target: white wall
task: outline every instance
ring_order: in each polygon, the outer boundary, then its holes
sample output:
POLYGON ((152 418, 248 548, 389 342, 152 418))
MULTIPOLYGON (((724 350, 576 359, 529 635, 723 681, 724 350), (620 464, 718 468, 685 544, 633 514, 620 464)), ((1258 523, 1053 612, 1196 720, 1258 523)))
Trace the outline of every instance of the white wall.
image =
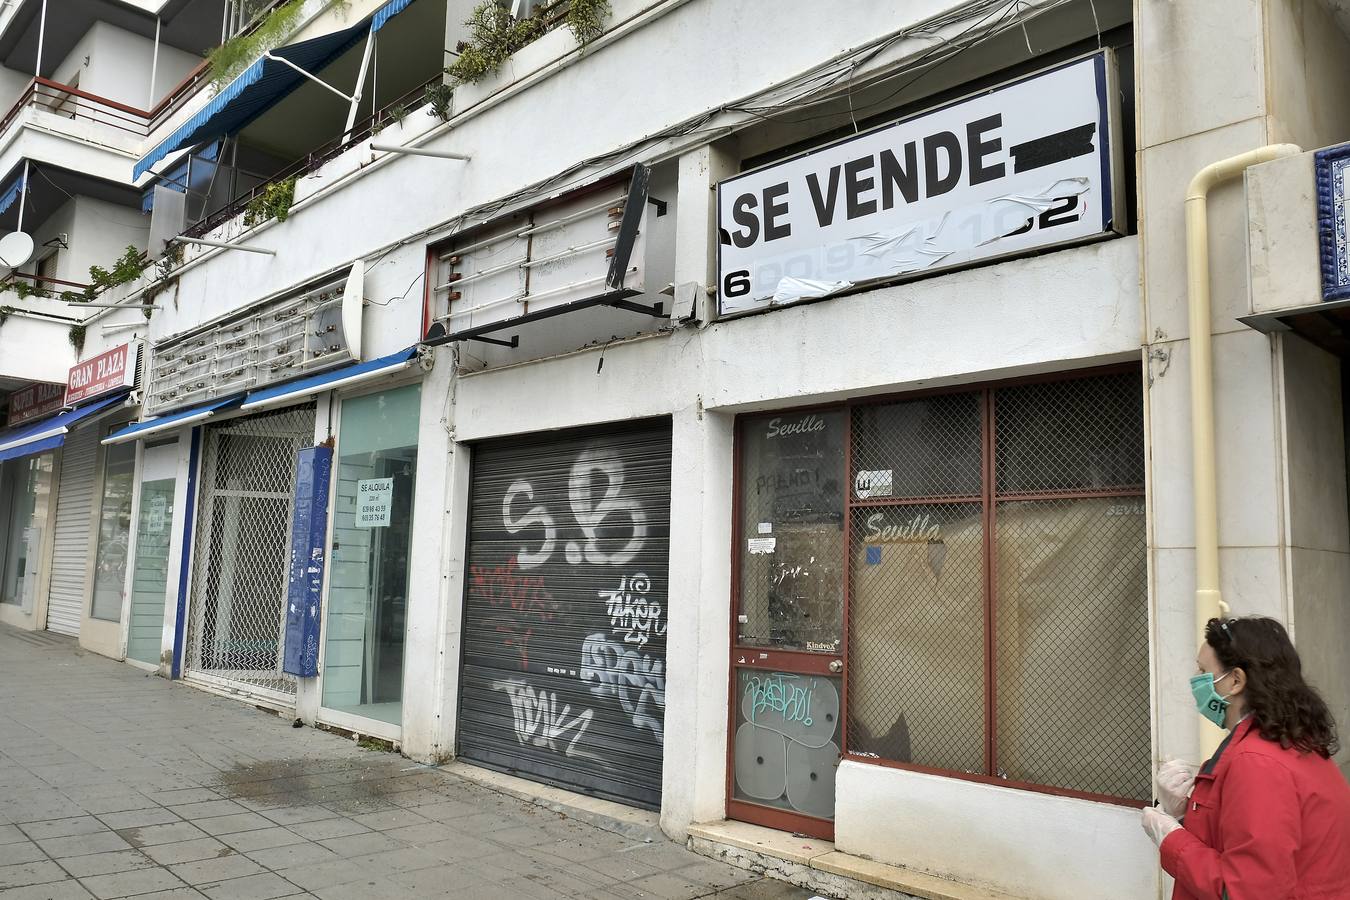
POLYGON ((141 110, 148 110, 201 61, 197 57, 161 43, 155 74, 155 85, 152 91, 150 79, 154 57, 154 41, 99 21, 91 28, 53 72, 52 80, 69 85, 78 73, 80 90, 141 110))

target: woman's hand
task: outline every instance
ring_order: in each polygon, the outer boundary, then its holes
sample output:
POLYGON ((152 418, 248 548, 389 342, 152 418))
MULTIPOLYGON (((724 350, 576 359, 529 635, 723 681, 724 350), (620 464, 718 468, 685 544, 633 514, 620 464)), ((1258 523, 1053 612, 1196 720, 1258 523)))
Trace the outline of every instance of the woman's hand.
POLYGON ((1172 760, 1163 764, 1159 770, 1156 780, 1160 806, 1167 815, 1179 819, 1185 814, 1188 797, 1194 784, 1197 768, 1179 760, 1172 760))
POLYGON ((1145 807, 1142 811, 1142 818, 1141 825, 1156 845, 1160 847, 1165 838, 1174 831, 1182 827, 1177 819, 1154 807, 1145 807))

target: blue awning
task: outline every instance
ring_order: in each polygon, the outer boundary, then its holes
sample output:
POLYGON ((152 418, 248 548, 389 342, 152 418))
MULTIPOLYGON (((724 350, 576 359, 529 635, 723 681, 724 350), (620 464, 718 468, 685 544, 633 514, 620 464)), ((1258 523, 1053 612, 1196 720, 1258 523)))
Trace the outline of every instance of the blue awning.
POLYGON ((245 395, 238 394, 139 422, 133 423, 111 434, 100 443, 106 445, 141 439, 161 433, 195 424, 208 418, 220 411, 237 406, 243 399, 245 395))
POLYGON ((35 422, 0 432, 0 461, 24 457, 60 447, 64 442, 67 433, 84 420, 123 401, 127 395, 123 392, 72 410, 68 410, 35 422))
MULTIPOLYGON (((290 93, 305 80, 304 76, 282 63, 264 57, 257 60, 225 87, 202 109, 133 166, 133 180, 138 179, 156 163, 175 151, 203 140, 237 132, 290 93)), ((394 16, 408 7, 413 0, 390 0, 370 17, 355 26, 305 41, 273 49, 272 54, 287 60, 314 75, 353 46, 369 32, 377 32, 394 16)))
POLYGON ((17 178, 8 186, 0 197, 0 214, 2 214, 10 208, 19 196, 25 189, 25 173, 21 171, 17 178))
POLYGON ((283 384, 260 389, 249 393, 240 407, 246 410, 277 406, 300 401, 311 396, 336 387, 368 380, 403 370, 412 364, 418 356, 418 349, 415 345, 390 355, 367 361, 352 364, 283 384))

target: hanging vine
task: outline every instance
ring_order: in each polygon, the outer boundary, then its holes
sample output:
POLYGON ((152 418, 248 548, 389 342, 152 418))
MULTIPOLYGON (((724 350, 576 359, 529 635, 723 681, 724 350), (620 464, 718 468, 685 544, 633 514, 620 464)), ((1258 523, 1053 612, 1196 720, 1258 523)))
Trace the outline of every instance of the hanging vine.
POLYGON ((213 83, 218 91, 224 87, 265 52, 278 46, 293 32, 301 17, 305 0, 290 0, 271 12, 257 28, 250 32, 234 36, 207 53, 213 83))
POLYGON ((77 357, 82 354, 85 343, 86 333, 86 326, 83 324, 73 324, 69 330, 69 341, 71 345, 75 350, 77 357))
POLYGON ((584 47, 604 32, 606 23, 612 12, 610 0, 571 0, 566 19, 567 26, 578 42, 584 47))
POLYGON ((245 208, 243 221, 246 226, 252 226, 274 218, 279 222, 284 222, 287 218, 294 199, 296 178, 292 177, 267 184, 248 203, 245 208))

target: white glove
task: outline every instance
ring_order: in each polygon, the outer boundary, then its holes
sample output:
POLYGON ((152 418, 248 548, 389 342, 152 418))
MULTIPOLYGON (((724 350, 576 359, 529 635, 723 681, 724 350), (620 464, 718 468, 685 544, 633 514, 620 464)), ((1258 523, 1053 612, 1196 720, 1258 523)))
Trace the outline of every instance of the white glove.
POLYGON ((1154 807, 1145 807, 1142 811, 1141 825, 1156 845, 1160 847, 1165 838, 1174 831, 1182 827, 1176 819, 1154 807))
POLYGON ((1197 768, 1187 763, 1177 760, 1172 760, 1165 763, 1160 767, 1156 781, 1161 810, 1174 818, 1181 818, 1185 813, 1188 799, 1194 784, 1197 768))

